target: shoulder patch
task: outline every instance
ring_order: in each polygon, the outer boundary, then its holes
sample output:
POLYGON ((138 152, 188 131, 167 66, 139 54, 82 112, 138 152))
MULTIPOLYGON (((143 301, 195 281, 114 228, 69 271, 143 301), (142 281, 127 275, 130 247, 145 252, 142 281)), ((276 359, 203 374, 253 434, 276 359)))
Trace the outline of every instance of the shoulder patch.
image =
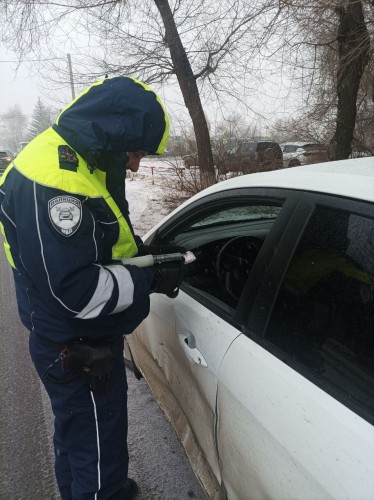
POLYGON ((80 199, 70 196, 59 196, 51 199, 48 203, 49 216, 53 226, 59 233, 67 237, 72 236, 78 229, 80 225, 82 217, 82 208, 80 199))
POLYGON ((59 145, 58 148, 59 165, 61 169, 68 170, 76 172, 78 165, 79 161, 76 153, 73 149, 66 145, 59 145))

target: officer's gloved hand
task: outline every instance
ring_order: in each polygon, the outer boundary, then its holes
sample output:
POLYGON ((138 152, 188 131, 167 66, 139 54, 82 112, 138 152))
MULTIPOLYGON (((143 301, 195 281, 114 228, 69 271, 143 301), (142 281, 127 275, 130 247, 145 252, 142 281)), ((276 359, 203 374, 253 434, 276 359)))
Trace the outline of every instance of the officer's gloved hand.
POLYGON ((138 246, 138 251, 137 256, 152 255, 160 255, 165 254, 180 253, 184 254, 187 250, 183 247, 175 245, 147 245, 143 244, 138 246))
POLYGON ((154 277, 150 292, 166 294, 169 298, 174 298, 178 295, 180 286, 184 277, 184 261, 172 261, 153 265, 154 277))

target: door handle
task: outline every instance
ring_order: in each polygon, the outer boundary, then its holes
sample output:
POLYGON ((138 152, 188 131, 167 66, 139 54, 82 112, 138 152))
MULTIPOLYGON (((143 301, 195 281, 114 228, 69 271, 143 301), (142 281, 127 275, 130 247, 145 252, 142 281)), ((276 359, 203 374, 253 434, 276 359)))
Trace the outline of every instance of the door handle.
POLYGON ((196 348, 196 344, 195 337, 189 332, 187 332, 178 334, 180 344, 186 356, 188 356, 193 362, 202 366, 206 367, 208 366, 205 360, 200 351, 196 348))

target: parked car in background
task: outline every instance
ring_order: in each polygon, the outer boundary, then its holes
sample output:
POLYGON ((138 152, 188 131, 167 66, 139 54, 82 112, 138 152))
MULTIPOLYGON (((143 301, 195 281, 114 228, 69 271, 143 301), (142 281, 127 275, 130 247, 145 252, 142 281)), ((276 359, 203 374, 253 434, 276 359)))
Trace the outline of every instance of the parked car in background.
POLYGON ((4 150, 0 150, 0 174, 2 174, 10 163, 12 162, 15 156, 10 150, 6 150, 2 149, 4 150))
POLYGON ((324 145, 316 143, 304 142, 288 142, 281 145, 283 156, 283 167, 292 167, 309 164, 321 163, 329 160, 327 149, 324 145))
POLYGON ((186 168, 190 168, 194 166, 199 166, 199 164, 197 152, 182 156, 182 160, 184 161, 184 165, 186 168))
POLYGON ((196 261, 189 264, 178 296, 173 299, 152 293, 150 315, 127 339, 133 358, 174 427, 209 498, 246 499, 372 499, 374 490, 374 165, 372 158, 361 158, 235 177, 204 190, 177 208, 143 238, 146 244, 177 244, 195 253, 196 261))
MULTIPOLYGON (((182 160, 184 161, 184 165, 186 168, 197 167, 199 166, 199 162, 197 150, 186 155, 182 156, 182 160)), ((216 165, 218 160, 222 154, 221 151, 212 145, 212 151, 214 164, 216 165)))
POLYGON ((229 172, 239 172, 244 174, 264 171, 275 170, 283 167, 282 157, 282 152, 279 144, 275 142, 267 140, 257 140, 253 139, 237 143, 228 151, 226 155, 217 162, 217 167, 219 174, 225 174, 229 172))
POLYGON ((351 153, 350 158, 355 158, 370 157, 374 156, 373 150, 365 146, 358 144, 353 144, 351 153))

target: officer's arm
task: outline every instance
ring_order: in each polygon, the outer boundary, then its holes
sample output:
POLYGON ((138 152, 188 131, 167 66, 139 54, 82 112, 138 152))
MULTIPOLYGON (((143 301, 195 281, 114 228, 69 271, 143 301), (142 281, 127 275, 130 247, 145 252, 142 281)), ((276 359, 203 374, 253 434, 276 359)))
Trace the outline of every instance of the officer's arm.
POLYGON ((66 195, 64 201, 62 196, 54 196, 47 200, 43 196, 36 193, 35 212, 24 215, 23 224, 29 226, 29 231, 19 231, 19 241, 23 264, 27 273, 42 295, 44 300, 53 308, 66 315, 82 319, 88 319, 124 311, 136 301, 148 301, 150 286, 153 276, 152 271, 119 264, 102 265, 104 256, 103 233, 92 212, 86 205, 85 201, 74 196, 66 195), (30 239, 30 227, 32 236, 30 239))

